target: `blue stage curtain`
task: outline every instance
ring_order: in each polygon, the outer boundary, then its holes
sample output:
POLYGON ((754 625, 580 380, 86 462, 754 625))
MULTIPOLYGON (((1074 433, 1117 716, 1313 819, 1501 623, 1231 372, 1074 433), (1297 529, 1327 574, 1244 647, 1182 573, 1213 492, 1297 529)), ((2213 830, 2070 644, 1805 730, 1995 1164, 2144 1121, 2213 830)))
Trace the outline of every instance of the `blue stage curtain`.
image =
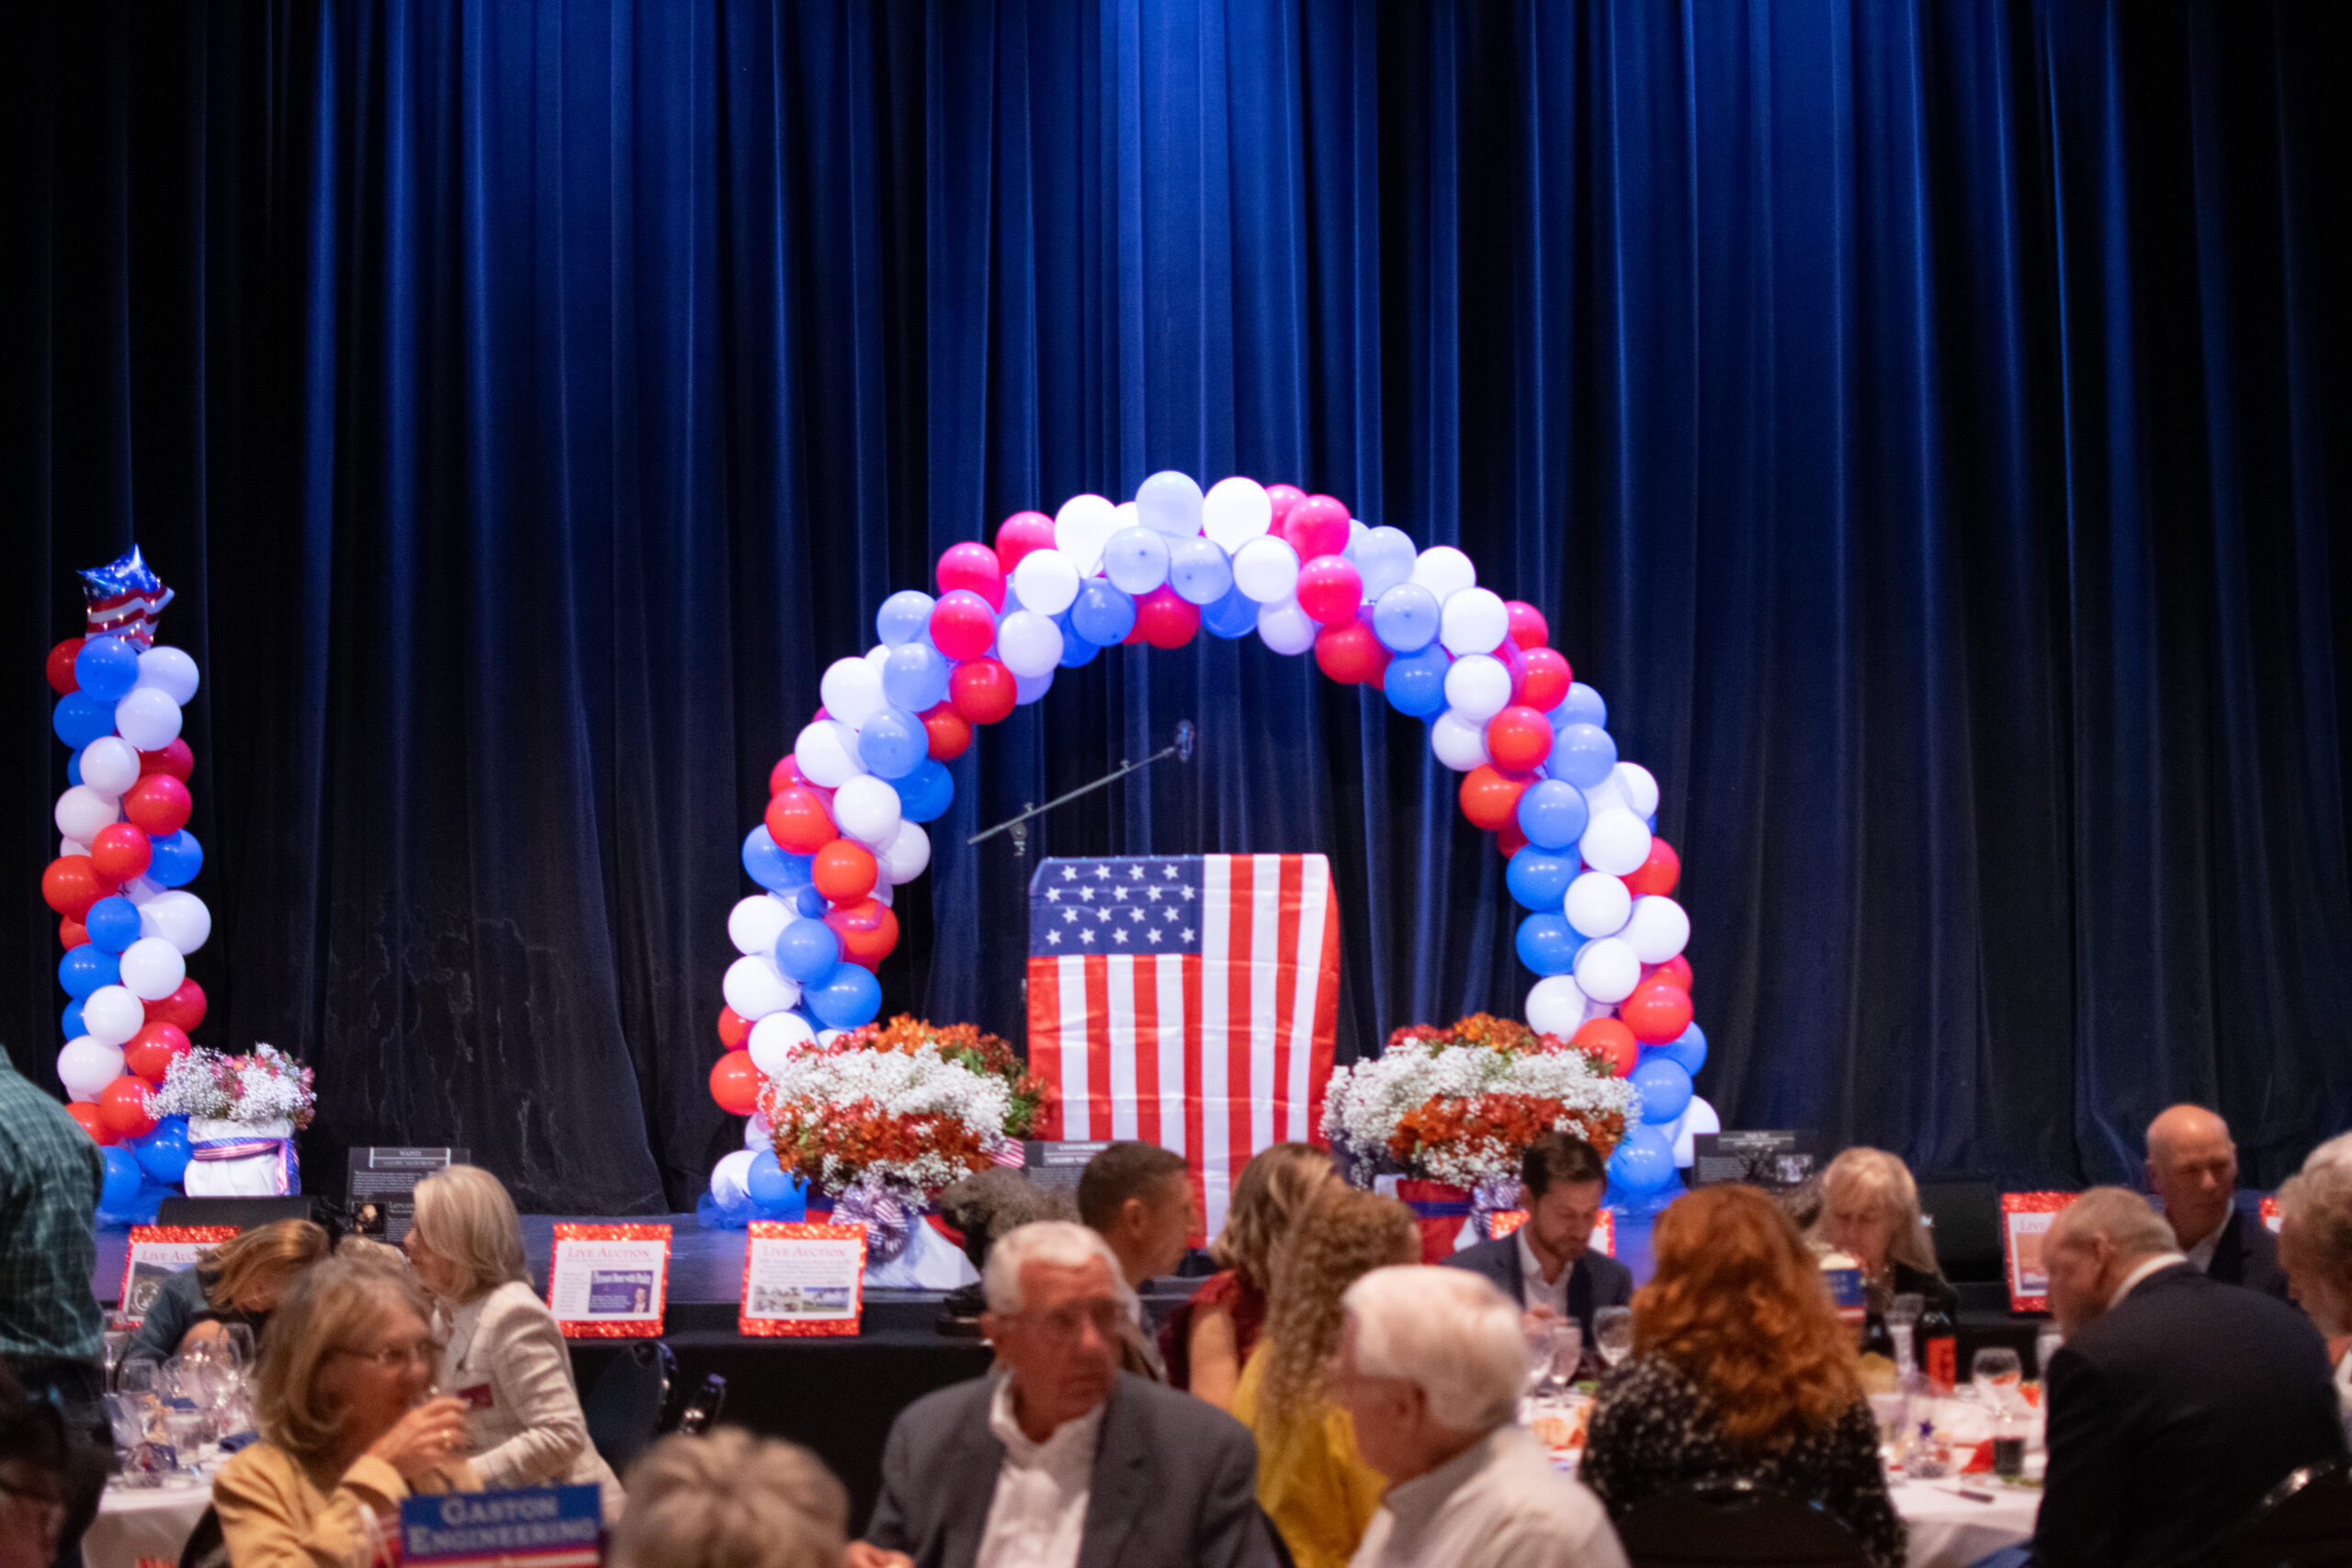
MULTIPOLYGON (((1665 793, 1660 829, 1682 852, 1710 1094, 1730 1121, 1894 1146, 1924 1170, 2058 1182, 2130 1176, 2145 1117, 2176 1098, 2218 1104, 2265 1181, 2352 1117, 2352 872, 2347 872, 2346 704, 2346 7, 2325 3, 1393 4, 1201 0, 127 4, 11 7, 4 28, 0 489, 10 515, 6 594, 6 1041, 37 1077, 57 1046, 53 927, 33 896, 62 767, 36 673, 47 644, 79 628, 70 574, 137 539, 182 595, 164 626, 205 667, 189 733, 215 936, 192 966, 214 998, 202 1040, 290 1046, 320 1069, 314 1179, 356 1142, 465 1143, 535 1210, 643 1212, 685 1203, 737 1135, 706 1094, 737 851, 831 660, 865 647, 877 602, 1013 510, 1132 488, 1156 468, 1289 479, 1474 558, 1490 586, 1533 602, 1665 793)), ((1203 752, 1046 823, 1032 853, 1325 849, 1345 903, 1344 1049, 1524 996, 1498 856, 1462 821, 1419 726, 1256 646, 1206 642, 1177 654, 1113 650, 980 740, 884 974, 887 1005, 1022 1034, 1022 863, 962 836, 1200 723, 1203 752)))

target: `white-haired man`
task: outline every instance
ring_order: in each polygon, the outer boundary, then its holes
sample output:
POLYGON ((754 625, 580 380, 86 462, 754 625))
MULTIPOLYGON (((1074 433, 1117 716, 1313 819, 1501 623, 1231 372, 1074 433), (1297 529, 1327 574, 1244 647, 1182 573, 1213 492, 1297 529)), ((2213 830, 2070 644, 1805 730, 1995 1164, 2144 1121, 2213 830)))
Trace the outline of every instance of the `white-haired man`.
POLYGON ((1330 1385, 1333 1400, 1351 1415, 1358 1450, 1391 1484, 1351 1564, 1357 1568, 1623 1568, 1626 1561, 1601 1504, 1579 1483, 1556 1472, 1534 1439, 1512 1424, 1526 1363, 1520 1310, 1491 1281, 1464 1269, 1410 1265, 1375 1269, 1346 1291, 1340 1350, 1330 1385))
POLYGON ((886 1443, 881 1492, 865 1541, 852 1544, 849 1568, 910 1562, 921 1568, 1104 1568, 1179 1563, 1212 1568, 1272 1568, 1277 1560, 1255 1494, 1257 1451, 1246 1427, 1212 1405, 1120 1371, 1121 1334, 1132 1301, 1114 1253, 1095 1231, 1065 1221, 1023 1224, 992 1244, 985 1267, 983 1325, 1004 1371, 927 1395, 899 1415, 886 1443))

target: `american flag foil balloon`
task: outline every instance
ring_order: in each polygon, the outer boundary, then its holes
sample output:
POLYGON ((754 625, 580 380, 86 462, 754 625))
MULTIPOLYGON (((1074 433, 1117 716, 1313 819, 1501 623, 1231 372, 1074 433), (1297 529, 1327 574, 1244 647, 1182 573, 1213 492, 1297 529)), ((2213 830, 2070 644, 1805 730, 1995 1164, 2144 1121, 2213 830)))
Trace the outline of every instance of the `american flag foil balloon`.
POLYGON ((152 645, 158 615, 175 595, 148 566, 135 544, 127 553, 106 566, 80 571, 85 598, 86 632, 89 637, 111 635, 141 647, 152 645))

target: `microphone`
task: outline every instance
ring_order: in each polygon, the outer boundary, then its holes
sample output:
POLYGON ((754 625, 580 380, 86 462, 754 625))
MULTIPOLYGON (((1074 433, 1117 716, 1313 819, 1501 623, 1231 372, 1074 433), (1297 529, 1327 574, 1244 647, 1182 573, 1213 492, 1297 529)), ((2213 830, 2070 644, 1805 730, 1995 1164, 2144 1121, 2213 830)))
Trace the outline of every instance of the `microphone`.
POLYGON ((1195 746, 1197 731, 1190 719, 1178 722, 1175 729, 1174 743, 1177 758, 1180 761, 1188 762, 1192 758, 1195 746))

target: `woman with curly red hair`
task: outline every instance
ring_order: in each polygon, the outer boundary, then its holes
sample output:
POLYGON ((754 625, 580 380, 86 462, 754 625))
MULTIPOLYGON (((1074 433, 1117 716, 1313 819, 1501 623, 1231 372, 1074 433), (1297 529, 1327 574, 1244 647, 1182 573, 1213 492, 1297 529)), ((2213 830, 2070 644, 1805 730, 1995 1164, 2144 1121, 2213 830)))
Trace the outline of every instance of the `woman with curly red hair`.
POLYGON ((1687 1193, 1664 1211, 1654 1230, 1655 1275, 1634 1297, 1635 1355, 1603 1383, 1593 1413, 1580 1476, 1617 1519, 1648 1498, 1708 1483, 1745 1478, 1823 1506, 1851 1529, 1879 1568, 1895 1568, 1905 1560, 1905 1533, 1887 1495, 1875 1423, 1859 1383, 1853 1332, 1839 1321, 1804 1238, 1772 1201, 1753 1188, 1719 1185, 1687 1193))

